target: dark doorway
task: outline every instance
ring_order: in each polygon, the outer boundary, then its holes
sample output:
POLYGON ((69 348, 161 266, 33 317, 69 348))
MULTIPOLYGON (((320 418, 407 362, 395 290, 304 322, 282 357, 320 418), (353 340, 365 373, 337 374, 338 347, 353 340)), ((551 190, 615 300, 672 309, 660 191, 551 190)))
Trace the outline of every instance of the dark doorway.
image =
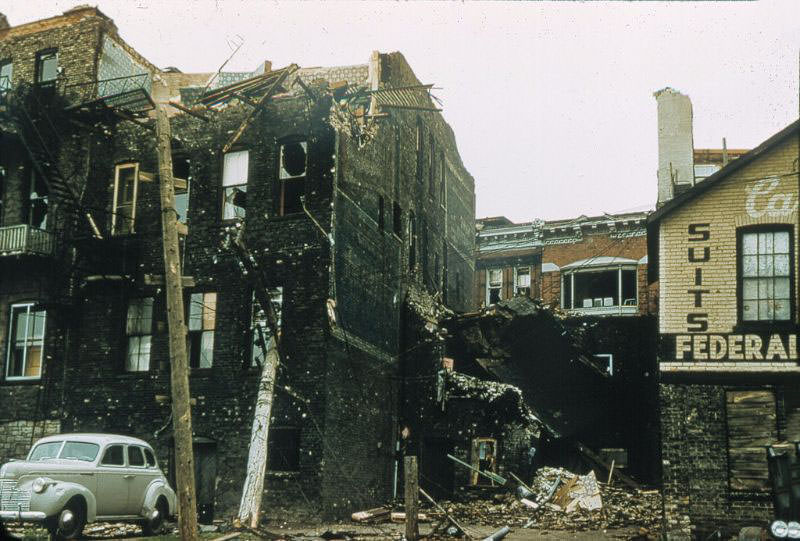
POLYGON ((435 499, 449 499, 453 497, 454 477, 454 463, 446 456, 454 453, 454 446, 451 440, 443 438, 425 438, 420 463, 420 486, 435 499))
POLYGON ((211 524, 214 517, 214 502, 217 464, 216 453, 216 443, 212 440, 205 438, 194 438, 193 443, 195 474, 195 479, 197 499, 198 521, 204 524, 211 524))

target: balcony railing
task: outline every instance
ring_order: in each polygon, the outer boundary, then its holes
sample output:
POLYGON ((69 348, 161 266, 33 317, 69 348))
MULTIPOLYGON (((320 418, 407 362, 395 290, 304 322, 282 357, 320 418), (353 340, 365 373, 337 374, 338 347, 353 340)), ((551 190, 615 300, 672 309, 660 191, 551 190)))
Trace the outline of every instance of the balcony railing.
POLYGON ((18 225, 0 228, 0 256, 23 255, 52 255, 54 248, 54 240, 53 236, 50 232, 32 227, 26 224, 18 225))

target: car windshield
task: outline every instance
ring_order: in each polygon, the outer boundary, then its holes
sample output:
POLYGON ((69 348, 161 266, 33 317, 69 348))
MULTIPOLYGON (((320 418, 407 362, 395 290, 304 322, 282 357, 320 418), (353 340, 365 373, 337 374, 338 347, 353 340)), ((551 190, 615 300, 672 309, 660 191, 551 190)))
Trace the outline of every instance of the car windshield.
POLYGON ((29 455, 28 460, 31 461, 40 461, 55 458, 58 454, 60 448, 61 448, 63 441, 50 441, 52 442, 43 443, 36 445, 29 455))
POLYGON ((83 442, 71 442, 67 441, 58 457, 62 459, 68 459, 92 462, 97 457, 100 448, 98 444, 83 442))

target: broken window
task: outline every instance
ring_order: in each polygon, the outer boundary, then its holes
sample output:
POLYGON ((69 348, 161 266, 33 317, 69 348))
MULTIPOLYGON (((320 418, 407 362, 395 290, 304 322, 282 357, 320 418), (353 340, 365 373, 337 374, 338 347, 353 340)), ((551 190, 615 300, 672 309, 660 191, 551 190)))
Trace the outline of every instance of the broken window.
POLYGON ((383 233, 385 228, 385 217, 384 200, 383 196, 378 196, 378 216, 377 220, 378 224, 378 228, 381 233, 383 233))
POLYGON ((299 470, 300 446, 300 429, 293 427, 272 427, 269 432, 268 445, 268 470, 274 472, 291 472, 299 470))
MULTIPOLYGON (((496 473, 497 469, 497 464, 496 460, 497 454, 497 441, 492 438, 475 438, 472 443, 472 453, 471 460, 473 468, 476 468, 483 472, 489 472, 496 473)), ((491 480, 472 470, 470 484, 475 485, 483 484, 490 485, 495 484, 491 480)))
POLYGON ((230 152, 224 155, 222 184, 223 194, 223 201, 222 220, 243 219, 245 215, 249 160, 249 150, 230 152))
POLYGON ((768 493, 770 488, 765 446, 772 444, 777 440, 776 404, 774 392, 766 390, 726 391, 726 422, 728 441, 728 456, 729 482, 731 491, 762 492, 768 493))
POLYGON ((521 295, 530 297, 531 289, 531 284, 530 267, 526 266, 527 267, 517 267, 515 270, 515 295, 521 295))
POLYGON ((414 271, 416 264, 417 237, 416 232, 416 222, 414 212, 410 210, 409 214, 408 227, 408 236, 409 270, 414 271))
POLYGON ((11 85, 13 70, 13 63, 9 60, 0 61, 0 93, 1 93, 10 89, 11 85))
MULTIPOLYGON (((562 306, 567 309, 595 309, 629 307, 637 307, 637 272, 635 268, 616 267, 616 268, 580 268, 562 273, 562 306)), ((586 265, 577 265, 581 267, 586 265)))
POLYGON ((50 83, 56 79, 58 75, 58 53, 57 49, 47 49, 36 54, 36 81, 39 85, 50 83))
POLYGON ((280 189, 278 215, 282 216, 290 214, 303 212, 301 197, 305 196, 305 190, 307 167, 307 142, 303 141, 280 144, 280 168, 279 175, 280 189))
POLYGON ((132 372, 149 370, 152 328, 153 298, 137 298, 129 301, 126 324, 127 349, 125 363, 125 371, 132 372))
POLYGON ((402 210, 400 206, 397 201, 393 201, 393 229, 394 233, 398 238, 402 238, 402 210))
MULTIPOLYGON (((254 295, 252 305, 251 328, 251 366, 262 366, 265 360, 266 356, 273 344, 271 341, 272 335, 267 319, 266 313, 261 306, 256 300, 254 295)), ((269 291, 272 305, 276 312, 279 330, 281 328, 282 316, 283 287, 277 287, 269 291)))
POLYGON ((215 329, 217 294, 213 292, 203 292, 190 294, 187 340, 187 353, 190 368, 211 368, 213 361, 214 335, 215 329))
POLYGON ((32 227, 39 229, 46 229, 47 225, 48 206, 49 196, 49 189, 43 178, 32 168, 30 172, 30 177, 28 207, 28 224, 32 227))
POLYGON ((46 314, 45 310, 35 308, 34 303, 12 304, 10 311, 9 343, 6 361, 6 379, 34 379, 41 378, 46 314))
POLYGON ((503 269, 489 269, 486 271, 487 275, 486 306, 499 302, 502 298, 503 274, 503 269))
POLYGON ((130 234, 135 232, 136 203, 138 192, 139 163, 134 163, 118 164, 115 169, 115 176, 111 226, 113 235, 130 234))
POLYGON ((792 309, 791 278, 792 273, 791 236, 788 230, 741 232, 740 241, 740 301, 742 321, 790 321, 792 309))
POLYGON ((174 196, 174 205, 177 215, 177 220, 183 224, 187 224, 188 216, 191 177, 190 166, 190 159, 186 156, 180 155, 176 155, 173 160, 174 196))

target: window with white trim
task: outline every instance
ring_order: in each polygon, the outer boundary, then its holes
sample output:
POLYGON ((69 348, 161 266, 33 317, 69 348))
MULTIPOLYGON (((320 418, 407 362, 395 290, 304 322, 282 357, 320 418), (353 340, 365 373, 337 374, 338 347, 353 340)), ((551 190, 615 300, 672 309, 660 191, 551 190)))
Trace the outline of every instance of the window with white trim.
MULTIPOLYGON (((256 300, 254 295, 252 304, 251 327, 251 366, 262 366, 268 353, 274 345, 272 338, 272 333, 267 321, 267 316, 260 304, 256 300)), ((283 287, 277 287, 269 290, 270 297, 272 305, 276 312, 279 331, 281 327, 282 315, 283 287)))
POLYGON ((127 349, 125 363, 125 370, 129 372, 144 371, 149 370, 152 333, 152 326, 153 298, 136 298, 129 301, 126 324, 127 349))
POLYGON ((515 270, 515 294, 517 295, 530 296, 531 290, 531 269, 528 265, 524 267, 517 267, 515 270))
POLYGON ((0 93, 11 89, 11 84, 13 72, 13 63, 9 60, 0 61, 0 93))
POLYGON ((791 236, 788 230, 745 232, 741 234, 740 249, 741 287, 741 321, 787 321, 791 319, 792 296, 791 291, 791 236))
POLYGON ((125 163, 116 166, 112 207, 111 227, 112 235, 130 234, 135 232, 136 203, 138 194, 139 163, 125 163))
POLYGON ((229 152, 224 155, 223 162, 223 176, 222 181, 223 201, 222 220, 242 219, 245 217, 246 197, 248 179, 249 151, 244 149, 243 151, 229 152))
POLYGON ((37 379, 41 377, 42 369, 46 311, 35 307, 35 303, 21 303, 10 306, 10 321, 8 339, 8 349, 6 357, 6 380, 23 379, 37 379))
POLYGON ((487 277, 486 302, 487 306, 499 302, 502 298, 503 274, 503 269, 489 269, 486 271, 487 277))
POLYGON ((36 82, 39 84, 45 84, 50 83, 56 79, 59 71, 58 62, 58 49, 49 49, 47 50, 41 51, 36 54, 36 63, 35 67, 36 71, 36 82))
POLYGON ((187 353, 190 368, 210 368, 213 363, 214 336, 216 316, 217 294, 213 292, 199 292, 190 294, 187 339, 187 353))

